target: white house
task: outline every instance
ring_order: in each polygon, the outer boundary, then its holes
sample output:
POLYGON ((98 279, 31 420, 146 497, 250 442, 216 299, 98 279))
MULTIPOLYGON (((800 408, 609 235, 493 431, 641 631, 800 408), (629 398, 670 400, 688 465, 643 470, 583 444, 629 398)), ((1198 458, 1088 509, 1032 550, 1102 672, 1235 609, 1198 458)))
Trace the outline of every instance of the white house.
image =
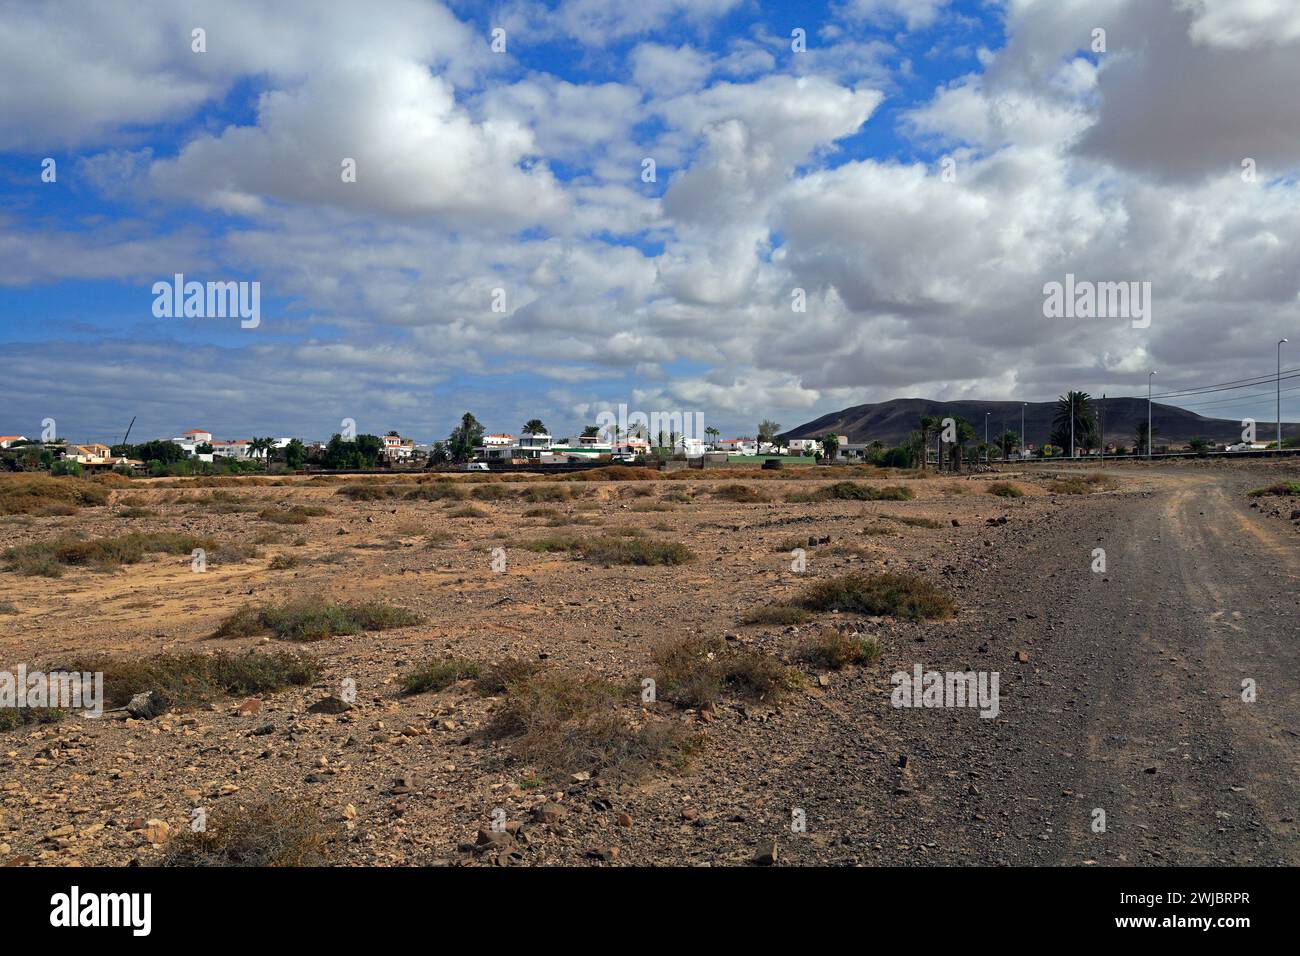
POLYGON ((725 439, 717 442, 718 451, 723 451, 729 454, 750 456, 759 454, 756 440, 745 438, 737 438, 733 439, 725 439))
POLYGON ((790 454, 820 454, 822 450, 820 441, 815 439, 790 439, 787 444, 788 450, 790 454))
POLYGON ((383 444, 382 453, 385 458, 394 461, 403 461, 408 460, 412 457, 414 450, 414 439, 391 435, 386 435, 382 437, 383 444))
POLYGON ((514 444, 514 436, 509 434, 492 434, 483 436, 483 447, 502 446, 509 446, 514 444))
POLYGON ((6 436, 0 436, 0 449, 6 449, 10 447, 16 442, 27 440, 25 436, 19 435, 8 435, 6 436))
POLYGON ((214 455, 228 458, 247 459, 253 457, 250 446, 250 442, 246 440, 228 440, 224 441, 210 441, 214 455))

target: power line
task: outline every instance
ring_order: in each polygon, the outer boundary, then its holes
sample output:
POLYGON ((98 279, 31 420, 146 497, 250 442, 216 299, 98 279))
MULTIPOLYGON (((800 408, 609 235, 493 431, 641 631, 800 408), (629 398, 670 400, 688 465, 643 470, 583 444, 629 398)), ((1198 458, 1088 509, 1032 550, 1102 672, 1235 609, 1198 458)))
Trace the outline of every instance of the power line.
MULTIPOLYGON (((1279 376, 1274 374, 1212 385, 1194 387, 1186 389, 1169 391, 1152 395, 1153 399, 1159 397, 1173 397, 1184 395, 1206 394, 1221 391, 1225 391, 1277 382, 1279 376)), ((1300 376, 1300 369, 1290 369, 1283 372, 1280 377, 1284 381, 1300 376)))

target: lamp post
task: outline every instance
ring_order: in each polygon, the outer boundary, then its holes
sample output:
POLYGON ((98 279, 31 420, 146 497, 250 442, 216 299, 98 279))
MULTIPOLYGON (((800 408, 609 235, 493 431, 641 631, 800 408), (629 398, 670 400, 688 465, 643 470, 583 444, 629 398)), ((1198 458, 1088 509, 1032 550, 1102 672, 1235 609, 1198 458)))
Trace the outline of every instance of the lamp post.
POLYGON ((1073 393, 1072 390, 1069 394, 1070 426, 1070 457, 1072 460, 1075 456, 1074 421, 1073 408, 1073 393))
POLYGON ((1278 357, 1277 366, 1277 446, 1279 456, 1282 449, 1282 428, 1280 410, 1280 365, 1281 345, 1288 342, 1288 338, 1283 338, 1277 344, 1277 353, 1278 357))
POLYGON ((988 429, 990 412, 986 411, 986 414, 984 430, 984 442, 986 457, 986 464, 989 464, 991 460, 991 454, 988 445, 988 429))
POLYGON ((1151 393, 1152 385, 1152 377, 1158 373, 1154 370, 1149 373, 1148 384, 1148 449, 1147 454, 1148 460, 1152 455, 1152 427, 1151 404, 1152 397, 1151 393))
POLYGON ((1027 403, 1022 403, 1022 425, 1020 439, 1021 458, 1024 459, 1024 451, 1026 442, 1025 433, 1025 408, 1027 407, 1027 403))

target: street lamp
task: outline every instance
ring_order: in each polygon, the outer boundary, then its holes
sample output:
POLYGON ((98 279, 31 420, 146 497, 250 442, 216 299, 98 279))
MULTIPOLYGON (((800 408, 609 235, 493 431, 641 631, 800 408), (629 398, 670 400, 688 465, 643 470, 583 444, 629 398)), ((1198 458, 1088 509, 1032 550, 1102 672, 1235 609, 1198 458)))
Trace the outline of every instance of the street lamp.
POLYGON ((1149 373, 1148 386, 1148 448, 1147 457, 1151 459, 1152 451, 1152 432, 1151 399, 1152 377, 1158 373, 1154 370, 1149 373))
POLYGON ((1075 455, 1074 424, 1073 403, 1073 393, 1072 390, 1069 394, 1070 424, 1070 435, 1071 453, 1069 457, 1073 459, 1075 455))
POLYGON ((1277 344, 1278 363, 1277 364, 1277 448, 1280 456, 1282 448, 1282 428, 1280 410, 1280 365, 1281 345, 1288 342, 1288 338, 1283 338, 1277 344))
POLYGON ((1025 408, 1027 407, 1027 403, 1022 403, 1022 425, 1020 437, 1020 445, 1021 457, 1023 461, 1026 441, 1025 436, 1025 408))
POLYGON ((984 441, 986 457, 986 464, 991 463, 991 455, 988 444, 988 428, 990 412, 986 411, 986 417, 984 431, 984 441))

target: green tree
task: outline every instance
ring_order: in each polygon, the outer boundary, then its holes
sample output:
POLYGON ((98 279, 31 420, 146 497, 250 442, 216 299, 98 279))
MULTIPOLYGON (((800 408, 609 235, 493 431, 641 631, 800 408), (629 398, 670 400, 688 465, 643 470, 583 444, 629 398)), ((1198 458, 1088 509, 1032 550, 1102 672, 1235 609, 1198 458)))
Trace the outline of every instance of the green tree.
POLYGON ((447 446, 453 461, 457 463, 468 462, 473 456, 475 447, 482 445, 484 432, 484 428, 471 413, 467 412, 463 415, 460 423, 452 431, 447 441, 447 446))
POLYGON ((763 443, 775 444, 781 426, 777 423, 773 421, 764 419, 758 426, 757 441, 760 448, 763 443))
POLYGON ((1154 438, 1158 433, 1158 427, 1152 425, 1149 436, 1148 435, 1148 423, 1146 419, 1140 419, 1137 423, 1135 434, 1135 442, 1134 455, 1146 455, 1148 452, 1148 437, 1151 439, 1151 444, 1154 444, 1154 438))
POLYGON ((929 443, 941 423, 937 417, 929 415, 923 415, 919 417, 920 452, 919 461, 922 470, 926 470, 927 466, 929 443))
POLYGON ((716 448, 716 443, 720 435, 720 431, 716 427, 710 426, 705 428, 705 433, 709 438, 712 446, 716 448))
POLYGON ((535 418, 528 421, 522 428, 522 433, 533 435, 546 433, 546 429, 541 420, 535 418))
POLYGON ((434 443, 430 452, 428 461, 430 465, 439 465, 444 464, 450 461, 451 457, 447 444, 441 440, 434 443))
POLYGON ((837 457, 840 444, 838 436, 832 433, 827 433, 820 438, 822 446, 824 459, 827 461, 834 461, 837 457))
POLYGON ((288 466, 293 469, 298 469, 302 467, 307 457, 306 445, 298 438, 292 438, 285 447, 285 459, 288 466))
POLYGON ((1002 458, 1007 459, 1010 455, 1012 450, 1020 447, 1021 441, 1021 436, 1017 433, 1010 430, 1006 430, 996 439, 996 443, 1001 453, 1002 458))
POLYGON ((253 458, 261 458, 265 455, 268 465, 269 463, 270 452, 275 446, 275 439, 271 437, 254 437, 249 443, 249 447, 250 453, 253 458))
POLYGON ((968 420, 961 416, 955 416, 954 421, 954 440, 949 446, 949 455, 950 465, 954 471, 960 472, 962 462, 966 457, 966 444, 973 440, 976 435, 974 427, 968 420))
POLYGON ((1073 415, 1073 437, 1076 448, 1090 449, 1097 447, 1097 425, 1096 412, 1090 394, 1080 391, 1070 391, 1058 398, 1053 421, 1053 431, 1050 437, 1050 442, 1067 449, 1067 454, 1072 455, 1074 451, 1070 448, 1071 434, 1071 419, 1073 415))
POLYGON ((599 434, 599 427, 595 425, 589 425, 584 427, 582 434, 583 438, 597 437, 599 434))

